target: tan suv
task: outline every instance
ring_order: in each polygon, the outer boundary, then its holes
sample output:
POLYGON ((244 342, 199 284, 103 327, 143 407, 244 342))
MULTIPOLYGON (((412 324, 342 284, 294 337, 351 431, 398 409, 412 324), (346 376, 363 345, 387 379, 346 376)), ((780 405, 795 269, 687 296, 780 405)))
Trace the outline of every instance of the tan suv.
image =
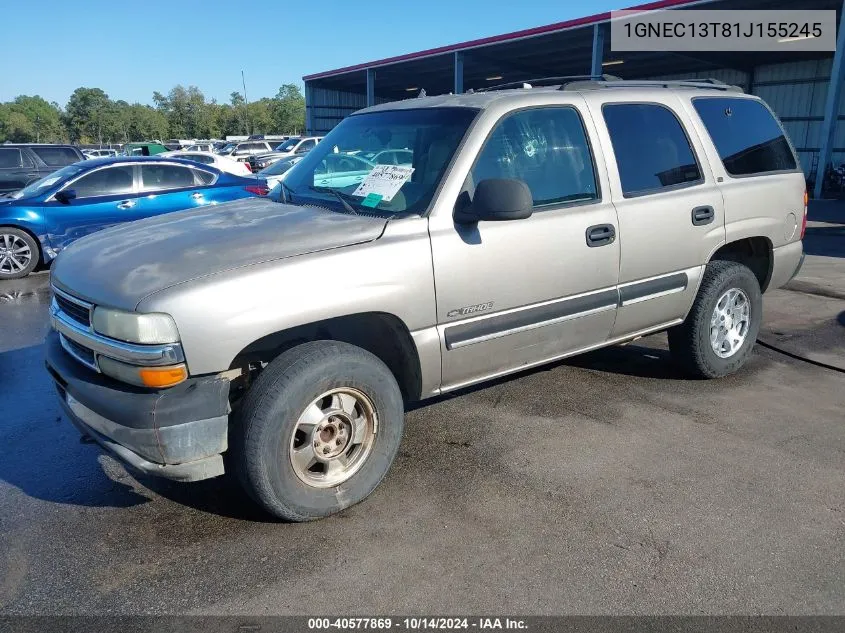
POLYGON ((59 256, 52 268, 53 303, 47 362, 68 416, 84 432, 138 471, 190 482, 235 470, 249 494, 274 515, 296 521, 326 516, 365 498, 384 477, 400 445, 405 404, 579 353, 668 329, 671 350, 684 370, 703 377, 719 377, 739 369, 751 353, 761 321, 761 292, 788 282, 800 266, 806 210, 805 179, 783 129, 763 100, 716 82, 575 81, 561 85, 420 98, 374 106, 348 117, 292 168, 279 188, 279 201, 251 199, 152 218, 94 234, 76 242, 59 256), (360 156, 400 148, 409 152, 403 165, 374 165, 360 156))

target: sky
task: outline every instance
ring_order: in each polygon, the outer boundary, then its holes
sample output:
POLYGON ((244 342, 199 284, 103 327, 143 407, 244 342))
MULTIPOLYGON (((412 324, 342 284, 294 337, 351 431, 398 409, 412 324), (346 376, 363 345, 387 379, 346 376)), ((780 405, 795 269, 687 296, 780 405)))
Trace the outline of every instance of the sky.
POLYGON ((228 103, 230 92, 242 91, 241 70, 245 73, 248 100, 274 95, 283 83, 301 84, 303 75, 487 36, 533 27, 637 4, 637 0, 520 0, 516 3, 499 0, 400 0, 392 3, 373 0, 272 1, 264 0, 81 0, 0 0, 0 10, 4 24, 0 62, 0 103, 21 94, 38 95, 64 106, 73 90, 81 86, 102 88, 112 99, 151 104, 153 90, 165 93, 177 84, 198 86, 207 97, 228 103), (9 55, 8 51, 26 51, 26 55, 9 55))

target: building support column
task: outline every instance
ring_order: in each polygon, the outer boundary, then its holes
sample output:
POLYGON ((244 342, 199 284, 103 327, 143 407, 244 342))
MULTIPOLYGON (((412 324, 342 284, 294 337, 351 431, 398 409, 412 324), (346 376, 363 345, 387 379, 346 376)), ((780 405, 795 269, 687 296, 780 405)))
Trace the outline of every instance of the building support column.
POLYGON ((464 92, 463 71, 463 65, 464 59, 463 52, 459 51, 454 51, 454 94, 461 94, 464 92))
POLYGON ((830 161, 838 117, 843 80, 845 82, 845 63, 842 58, 845 54, 845 0, 843 0, 835 52, 829 81, 824 120, 821 135, 821 147, 815 175, 814 197, 817 199, 821 197, 824 178, 827 166, 830 161))
POLYGON ((594 24, 593 33, 592 60, 590 74, 595 77, 601 76, 603 72, 602 67, 603 60, 605 31, 602 24, 594 24))
POLYGON ((366 103, 368 107, 375 105, 375 69, 369 68, 366 71, 366 103))
POLYGON ((313 110, 314 106, 313 97, 313 85, 306 80, 304 89, 305 91, 305 128, 306 126, 305 134, 309 136, 315 135, 313 110))

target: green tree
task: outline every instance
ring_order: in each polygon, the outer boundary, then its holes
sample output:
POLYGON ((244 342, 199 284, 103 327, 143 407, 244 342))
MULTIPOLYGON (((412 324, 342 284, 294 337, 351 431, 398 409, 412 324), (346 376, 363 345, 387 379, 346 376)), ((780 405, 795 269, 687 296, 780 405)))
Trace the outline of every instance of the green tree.
POLYGON ((280 133, 300 132, 304 130, 305 124, 305 99, 298 86, 291 84, 282 85, 273 100, 273 126, 280 133))
POLYGON ((65 109, 65 125, 71 141, 84 143, 91 142, 102 142, 104 131, 107 138, 110 131, 109 126, 112 122, 111 102, 107 94, 99 88, 92 88, 80 87, 73 92, 65 109))
POLYGON ((39 96, 32 96, 20 95, 11 102, 0 105, 0 142, 8 140, 14 142, 56 142, 64 140, 65 134, 61 119, 61 112, 57 104, 51 104, 39 96))

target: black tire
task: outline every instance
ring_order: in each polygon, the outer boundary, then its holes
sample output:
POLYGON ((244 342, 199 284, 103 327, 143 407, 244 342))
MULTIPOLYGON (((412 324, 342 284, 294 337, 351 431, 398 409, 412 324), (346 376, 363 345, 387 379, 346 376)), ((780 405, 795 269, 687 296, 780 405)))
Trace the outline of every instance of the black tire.
POLYGON ((393 374, 379 358, 356 346, 336 341, 317 341, 302 344, 283 353, 267 366, 246 394, 232 433, 235 468, 242 485, 251 497, 273 515, 289 521, 308 521, 328 516, 365 499, 380 483, 395 458, 402 437, 404 422, 404 407, 401 392, 393 374), (289 451, 299 417, 308 405, 322 394, 341 387, 353 388, 365 394, 372 401, 378 420, 378 428, 369 454, 359 469, 347 480, 334 487, 318 488, 304 483, 293 468, 289 451))
POLYGON ((41 252, 38 242, 27 232, 13 227, 5 226, 0 226, 0 265, 0 280, 13 279, 18 279, 28 276, 36 267, 40 261, 41 257, 41 252), (15 270, 11 263, 7 266, 1 253, 5 249, 4 236, 13 237, 26 243, 30 250, 30 258, 28 262, 22 270, 15 270))
POLYGON ((762 296, 758 280, 748 267, 735 262, 717 260, 706 264, 703 278, 693 305, 684 323, 670 329, 668 333, 669 346, 673 357, 684 369, 695 376, 703 378, 713 378, 725 376, 735 372, 744 365, 751 353, 760 328, 762 317, 762 296), (744 342, 730 357, 723 358, 716 354, 710 341, 710 322, 717 302, 723 294, 731 288, 741 289, 747 295, 750 306, 750 322, 744 342))

